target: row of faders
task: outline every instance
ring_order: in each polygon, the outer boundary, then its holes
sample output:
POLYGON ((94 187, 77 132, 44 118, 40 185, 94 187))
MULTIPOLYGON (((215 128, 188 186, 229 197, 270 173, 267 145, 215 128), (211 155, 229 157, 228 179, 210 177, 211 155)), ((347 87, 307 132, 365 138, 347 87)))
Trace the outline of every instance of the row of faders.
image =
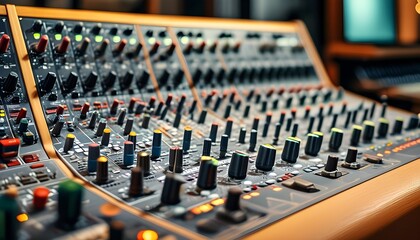
POLYGON ((310 45, 302 40, 301 32, 291 28, 278 32, 264 32, 155 26, 31 19, 23 18, 21 23, 46 120, 56 149, 62 159, 78 174, 104 191, 136 208, 148 211, 173 223, 208 237, 239 237, 415 159, 418 155, 419 117, 388 109, 385 97, 382 103, 371 102, 322 85, 320 67, 315 68, 315 56, 309 52, 310 45))
POLYGON ((85 188, 80 184, 68 179, 53 160, 48 159, 39 139, 23 81, 8 23, 6 17, 0 17, 0 77, 1 81, 0 132, 1 136, 0 143, 0 214, 2 221, 0 221, 0 239, 51 239, 55 238, 90 239, 155 239, 166 236, 181 237, 172 234, 168 231, 136 216, 109 203, 85 188))

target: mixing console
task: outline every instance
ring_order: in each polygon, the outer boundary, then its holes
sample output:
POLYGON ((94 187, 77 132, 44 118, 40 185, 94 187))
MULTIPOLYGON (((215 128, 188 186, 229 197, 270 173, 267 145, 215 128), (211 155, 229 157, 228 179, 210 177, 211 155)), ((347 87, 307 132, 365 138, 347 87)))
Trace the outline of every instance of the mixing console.
POLYGON ((256 25, 240 23, 235 26, 195 26, 192 21, 206 21, 194 19, 184 22, 128 22, 120 23, 84 17, 80 20, 57 16, 34 17, 29 14, 20 16, 18 30, 15 37, 19 37, 26 47, 24 64, 30 64, 37 95, 28 99, 9 31, 6 17, 2 18, 0 32, 1 68, 8 70, 0 72, 2 84, 0 118, 1 190, 5 192, 4 200, 10 201, 18 193, 22 214, 46 219, 42 226, 27 220, 19 237, 23 239, 39 236, 52 223, 59 230, 54 236, 99 239, 116 233, 112 239, 156 239, 158 235, 170 238, 186 238, 185 229, 193 233, 195 238, 239 238, 343 191, 417 159, 420 154, 419 116, 388 108, 385 95, 380 103, 347 93, 343 89, 331 87, 305 30, 300 23, 284 23, 261 29, 256 25), (68 178, 42 149, 50 142, 59 158, 70 171, 92 188, 81 198, 81 186, 72 181, 57 183, 68 178), (112 219, 107 213, 117 211, 93 192, 100 192, 105 196, 123 203, 130 211, 142 214, 148 218, 139 218, 124 210, 112 219), (29 101, 41 105, 37 120, 45 122, 48 129, 36 129, 29 101), (82 204, 87 210, 74 221, 63 205, 79 213, 82 204), (45 196, 49 196, 46 212, 33 212, 37 204, 45 206, 45 196), (157 220, 180 229, 176 231, 154 225, 157 220), (49 131, 46 139, 39 139, 37 131, 49 131), (36 186, 45 181, 50 190, 36 186), (49 213, 58 207, 58 217, 49 213), (124 232, 125 238, 117 235, 124 232))

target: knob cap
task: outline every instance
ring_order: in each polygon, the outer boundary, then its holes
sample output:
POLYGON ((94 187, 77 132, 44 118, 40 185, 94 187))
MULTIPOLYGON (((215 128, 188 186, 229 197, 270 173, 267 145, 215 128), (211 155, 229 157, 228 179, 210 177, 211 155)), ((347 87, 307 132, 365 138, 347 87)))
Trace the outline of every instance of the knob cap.
POLYGON ((8 49, 10 42, 10 36, 6 34, 5 35, 4 33, 0 39, 0 53, 5 53, 8 49))
POLYGON ((99 144, 95 143, 92 143, 88 145, 88 153, 87 166, 88 172, 96 172, 97 164, 97 160, 100 156, 100 148, 99 144))
POLYGON ((92 71, 85 80, 84 83, 84 87, 86 91, 89 91, 94 89, 95 88, 98 77, 97 73, 93 71, 92 71))
POLYGON ((134 197, 143 195, 144 177, 143 170, 139 167, 135 167, 131 169, 131 171, 130 184, 128 192, 129 196, 134 197))
POLYGON ((182 176, 177 174, 167 173, 165 179, 164 184, 162 190, 161 198, 161 202, 162 204, 173 205, 177 204, 181 201, 180 196, 181 185, 185 183, 186 182, 182 176))
POLYGON ((177 147, 172 147, 171 149, 170 147, 169 158, 169 170, 175 173, 181 173, 183 170, 183 152, 181 148, 177 147))
POLYGON ((78 55, 81 56, 85 55, 86 52, 88 48, 90 43, 90 39, 86 37, 85 37, 81 43, 76 47, 76 50, 78 55))
POLYGON ((57 33, 61 33, 63 30, 64 29, 64 25, 65 25, 63 21, 59 21, 55 24, 54 29, 54 31, 57 33))
POLYGON ((65 54, 67 51, 68 47, 70 44, 70 38, 67 36, 65 36, 62 40, 60 44, 57 46, 55 50, 57 54, 65 54))
POLYGON ((256 159, 255 165, 258 170, 265 171, 271 171, 273 166, 274 166, 276 154, 276 150, 275 147, 269 144, 262 144, 264 145, 260 145, 256 159))
POLYGON ((18 236, 19 229, 20 227, 19 222, 16 217, 21 213, 20 207, 18 202, 16 198, 17 198, 18 194, 18 189, 14 186, 7 189, 4 194, 0 195, 0 212, 2 215, 2 220, 0 223, 0 228, 2 231, 2 239, 19 239, 18 236))
POLYGON ((134 78, 134 74, 133 71, 129 70, 124 76, 120 84, 121 85, 121 89, 123 90, 128 89, 131 87, 132 82, 134 78))
POLYGON ((34 189, 33 194, 33 205, 35 209, 39 210, 44 209, 48 200, 48 197, 50 193, 50 191, 48 188, 44 187, 41 186, 34 189))
POLYGON ((97 164, 96 179, 96 183, 98 184, 102 184, 107 183, 108 179, 108 159, 104 156, 100 156, 97 160, 97 164))
POLYGON ((78 79, 78 77, 77 73, 73 72, 71 72, 67 78, 66 81, 63 82, 63 85, 66 91, 71 91, 76 88, 78 79))
POLYGON ((331 128, 331 134, 330 138, 329 147, 330 151, 338 151, 342 143, 343 136, 343 132, 342 130, 337 128, 333 128, 332 130, 331 128))
POLYGON ((57 79, 57 78, 56 74, 53 72, 48 72, 43 81, 40 83, 41 87, 42 90, 48 93, 49 92, 51 92, 54 87, 55 83, 57 79))
POLYGON ((17 85, 19 77, 17 73, 12 71, 12 72, 9 73, 6 79, 3 84, 3 91, 8 93, 12 93, 13 92, 17 89, 17 85))
POLYGON ((403 121, 403 119, 398 117, 398 118, 395 119, 395 121, 392 132, 393 135, 401 134, 403 126, 404 119, 403 121))
POLYGON ((106 51, 106 50, 108 47, 110 43, 108 39, 106 39, 102 41, 100 45, 99 45, 95 48, 94 53, 96 58, 99 58, 105 55, 106 51))
POLYGON ((388 120, 384 118, 380 118, 379 121, 378 134, 378 138, 386 138, 386 137, 388 133, 389 126, 389 122, 388 120))
POLYGON ((227 211, 236 211, 241 209, 240 206, 240 197, 242 193, 242 192, 241 188, 237 187, 230 187, 228 191, 228 195, 224 206, 227 211))
POLYGON ((190 149, 192 133, 192 128, 187 126, 187 127, 184 128, 184 132, 183 139, 182 148, 184 152, 188 152, 189 148, 190 149))
POLYGON ((371 121, 364 121, 363 124, 363 133, 362 138, 365 143, 370 143, 372 141, 374 134, 375 124, 371 121))
POLYGON ((159 130, 154 130, 153 135, 152 143, 151 158, 154 159, 159 158, 161 155, 161 144, 162 132, 159 130))
POLYGON ((96 24, 98 25, 93 26, 90 32, 94 35, 99 35, 100 32, 102 28, 102 25, 100 24, 96 24))
POLYGON ((232 154, 232 156, 228 171, 228 175, 230 178, 237 179, 245 179, 247 175, 249 156, 243 152, 237 151, 232 154))
POLYGON ((150 155, 148 152, 142 151, 143 152, 138 152, 137 157, 137 167, 140 167, 142 170, 145 176, 151 175, 150 174, 150 155))
POLYGON ((78 221, 81 214, 82 208, 83 190, 83 186, 71 180, 67 180, 59 184, 58 191, 58 217, 57 224, 62 228, 68 230, 73 228, 78 221))
POLYGON ((124 143, 123 158, 123 162, 124 166, 128 166, 133 165, 134 161, 134 146, 133 142, 129 141, 125 141, 124 143))
POLYGON ((418 128, 419 126, 419 116, 415 115, 412 115, 410 118, 409 123, 406 129, 409 130, 413 130, 418 128))
POLYGON ((108 146, 110 141, 111 129, 107 128, 104 128, 102 131, 101 146, 105 146, 106 147, 108 146))
POLYGON ((43 22, 40 20, 35 20, 33 23, 31 28, 33 32, 39 32, 41 31, 43 26, 43 22))
POLYGON ((282 160, 291 163, 296 163, 297 159, 299 155, 299 151, 301 139, 294 137, 288 137, 287 139, 286 137, 285 143, 281 157, 282 160))
POLYGON ((307 140, 305 148, 305 154, 311 156, 317 156, 319 152, 320 149, 317 147, 320 145, 319 141, 322 141, 320 136, 317 135, 312 133, 308 133, 310 134, 307 134, 307 140))
POLYGON ((84 26, 83 28, 83 22, 80 22, 76 24, 73 28, 73 33, 78 34, 80 34, 83 30, 84 26))
POLYGON ((41 54, 45 52, 48 46, 48 43, 49 39, 47 35, 42 35, 40 39, 36 44, 32 46, 32 50, 37 54, 41 54))
POLYGON ((202 152, 202 156, 210 156, 211 154, 211 150, 212 142, 210 138, 208 138, 204 139, 204 140, 202 152))
POLYGON ((333 155, 329 155, 327 161, 327 162, 324 169, 327 172, 332 172, 337 170, 338 160, 339 160, 338 156, 333 155))
POLYGON ((197 180, 197 187, 203 190, 211 190, 216 188, 217 184, 217 171, 218 161, 214 158, 207 156, 202 156, 200 161, 200 165, 199 172, 197 180))
POLYGON ((350 145, 353 146, 358 146, 362 132, 362 127, 358 125, 353 125, 352 130, 351 138, 350 141, 350 145))
POLYGON ((351 163, 355 163, 357 158, 358 151, 357 148, 351 147, 350 147, 347 152, 346 159, 345 157, 345 162, 351 164, 351 163))
POLYGON ((68 134, 67 134, 63 148, 63 152, 66 153, 72 149, 73 147, 74 141, 75 139, 75 135, 70 133, 68 134))

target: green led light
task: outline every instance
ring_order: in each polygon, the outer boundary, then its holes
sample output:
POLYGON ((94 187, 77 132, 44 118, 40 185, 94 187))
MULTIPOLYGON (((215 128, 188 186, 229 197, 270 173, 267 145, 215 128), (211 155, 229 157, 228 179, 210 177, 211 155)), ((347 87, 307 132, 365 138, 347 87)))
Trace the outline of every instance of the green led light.
POLYGON ((114 43, 117 43, 121 41, 121 38, 118 36, 114 36, 112 39, 114 43))
POLYGON ((148 40, 148 44, 151 45, 155 43, 156 41, 157 40, 153 37, 150 37, 148 40))
POLYGON ((203 38, 197 38, 196 41, 198 44, 202 43, 204 41, 203 38))
POLYGON ((62 39, 62 35, 60 34, 55 34, 54 36, 56 41, 57 40, 58 41, 62 39))
POLYGON ((182 38, 181 36, 181 43, 185 45, 186 44, 189 42, 189 38, 187 36, 183 36, 182 38))
POLYGON ((129 40, 129 44, 132 45, 136 44, 137 40, 134 38, 130 38, 129 40))
POLYGON ((95 42, 101 42, 103 40, 103 36, 98 35, 96 36, 95 37, 95 42))
POLYGON ((165 38, 163 41, 164 45, 167 46, 171 45, 172 44, 172 40, 169 38, 165 38))
POLYGON ((82 40, 83 36, 81 35, 75 35, 75 39, 78 43, 79 42, 82 40))
POLYGON ((41 36, 41 34, 39 33, 33 33, 34 40, 35 39, 39 39, 41 36))

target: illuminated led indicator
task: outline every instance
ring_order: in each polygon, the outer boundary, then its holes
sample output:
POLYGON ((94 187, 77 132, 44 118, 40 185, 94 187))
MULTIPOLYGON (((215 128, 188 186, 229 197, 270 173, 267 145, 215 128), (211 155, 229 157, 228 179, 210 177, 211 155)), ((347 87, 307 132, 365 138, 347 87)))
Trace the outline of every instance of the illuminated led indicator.
POLYGON ((163 41, 163 42, 165 46, 169 46, 172 42, 173 41, 169 38, 165 38, 163 41))
POLYGON ((150 37, 148 40, 148 44, 152 45, 153 44, 157 41, 156 40, 154 37, 150 37))
POLYGON ((83 36, 81 35, 75 35, 75 39, 78 43, 79 42, 82 40, 83 36))
POLYGON ((134 38, 130 38, 129 40, 129 44, 132 45, 136 44, 137 40, 134 38))
POLYGON ((383 153, 387 154, 391 154, 391 151, 387 150, 383 153))
POLYGON ((34 39, 39 39, 41 36, 41 34, 39 33, 34 33, 33 35, 34 39))
POLYGON ((29 218, 27 214, 23 213, 21 214, 20 214, 16 217, 19 222, 24 222, 28 221, 29 218))
POLYGON ((248 200, 252 198, 250 195, 244 195, 242 198, 246 200, 248 200))
POLYGON ((103 36, 98 35, 96 36, 95 37, 95 41, 97 42, 101 42, 103 40, 103 36))
POLYGON ((249 194, 253 197, 256 197, 260 195, 260 193, 258 192, 253 192, 249 194))
POLYGON ((202 213, 200 209, 198 208, 200 207, 196 207, 196 208, 191 209, 191 213, 195 214, 193 215, 198 215, 202 213))
POLYGON ((282 190, 283 189, 279 187, 275 187, 271 190, 278 192, 282 190))
POLYGON ((156 232, 152 230, 145 230, 138 232, 137 236, 137 240, 157 240, 159 236, 158 236, 157 232, 156 232))
POLYGON ((118 36, 114 36, 112 39, 114 43, 116 43, 120 42, 121 38, 118 36))
POLYGON ((57 40, 58 41, 62 39, 62 35, 60 34, 55 34, 54 36, 56 41, 57 40))
POLYGON ((212 45, 213 44, 213 40, 207 40, 206 43, 208 45, 212 45))
POLYGON ((202 213, 206 213, 212 210, 213 208, 214 207, 209 204, 206 204, 199 207, 199 209, 200 209, 202 213))
POLYGON ((224 200, 220 198, 215 200, 214 200, 210 203, 214 206, 222 205, 224 202, 224 200))
POLYGON ((183 36, 183 38, 182 36, 180 40, 182 44, 187 44, 189 42, 189 38, 187 36, 183 36))

